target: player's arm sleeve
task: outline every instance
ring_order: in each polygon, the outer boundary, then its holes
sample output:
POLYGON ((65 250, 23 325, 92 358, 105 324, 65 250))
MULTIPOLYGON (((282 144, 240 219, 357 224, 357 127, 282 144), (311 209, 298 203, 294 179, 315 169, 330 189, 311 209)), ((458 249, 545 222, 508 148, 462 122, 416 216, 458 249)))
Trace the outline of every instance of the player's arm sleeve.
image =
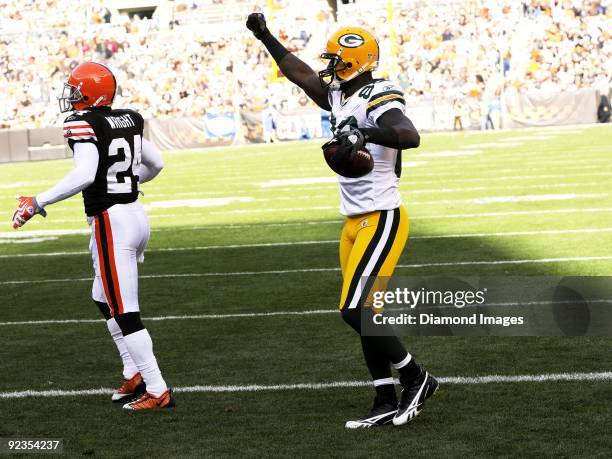
POLYGON ((366 111, 369 127, 361 129, 366 141, 392 148, 396 148, 401 150, 411 148, 417 148, 420 144, 420 137, 416 129, 411 121, 405 114, 405 102, 403 93, 400 87, 395 85, 389 85, 382 90, 376 92, 370 97, 366 111))
POLYGON ((86 188, 94 182, 98 166, 99 157, 97 148, 92 142, 78 142, 73 145, 75 168, 69 173, 58 183, 50 189, 36 196, 36 200, 41 207, 66 199, 76 194, 86 188))
POLYGON ((139 178, 139 183, 144 183, 151 180, 157 176, 163 168, 164 164, 158 149, 150 142, 144 138, 142 140, 142 150, 141 163, 139 166, 137 174, 139 178))

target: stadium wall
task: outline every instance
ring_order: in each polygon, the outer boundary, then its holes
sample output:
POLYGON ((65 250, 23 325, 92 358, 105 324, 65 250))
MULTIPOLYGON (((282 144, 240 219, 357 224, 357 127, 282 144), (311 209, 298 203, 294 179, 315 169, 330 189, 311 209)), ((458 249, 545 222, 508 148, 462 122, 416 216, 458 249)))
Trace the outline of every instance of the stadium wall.
MULTIPOLYGON (((420 131, 437 131, 452 130, 457 116, 461 116, 463 129, 479 129, 485 127, 487 116, 494 128, 517 128, 597 123, 597 109, 601 95, 597 90, 587 88, 572 92, 538 93, 529 94, 508 92, 499 99, 486 102, 479 101, 467 102, 459 114, 451 100, 440 100, 409 104, 406 112, 420 131)), ((281 112, 263 111, 246 111, 223 114, 208 114, 202 117, 151 119, 145 122, 145 136, 163 150, 175 150, 246 143, 331 137, 328 113, 314 108, 300 108, 290 111, 281 112)), ((29 129, 0 129, 0 163, 67 158, 71 157, 71 153, 64 141, 61 126, 29 129)))

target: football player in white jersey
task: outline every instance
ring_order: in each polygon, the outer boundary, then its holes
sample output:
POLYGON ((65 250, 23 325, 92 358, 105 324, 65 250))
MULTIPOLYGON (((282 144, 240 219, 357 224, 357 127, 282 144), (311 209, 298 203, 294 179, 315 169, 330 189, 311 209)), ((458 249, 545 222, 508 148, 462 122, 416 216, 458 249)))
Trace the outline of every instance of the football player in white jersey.
POLYGON ((112 401, 122 403, 125 409, 138 411, 174 407, 174 400, 162 376, 153 351, 151 337, 141 321, 138 297, 138 262, 142 262, 150 231, 146 213, 138 201, 139 185, 156 177, 163 167, 163 162, 156 148, 143 137, 144 120, 141 115, 132 110, 111 108, 117 87, 114 75, 105 65, 86 61, 73 69, 59 101, 61 112, 72 112, 64 121, 64 135, 74 155, 75 168, 54 187, 35 196, 21 196, 19 206, 13 216, 13 228, 18 229, 37 213, 46 216, 45 207, 82 192, 85 210, 92 232, 90 245, 95 273, 91 295, 106 320, 108 329, 116 345, 123 363, 123 384, 112 396, 112 401))
POLYGON ((331 36, 321 57, 329 62, 326 69, 318 73, 285 48, 268 30, 264 16, 257 12, 248 16, 246 25, 267 49, 285 76, 304 91, 320 108, 331 112, 331 123, 334 136, 345 151, 337 157, 347 158, 366 145, 374 160, 374 168, 370 173, 358 178, 339 177, 341 196, 341 212, 346 218, 340 242, 340 261, 343 278, 340 308, 343 319, 360 335, 363 353, 374 384, 376 394, 373 407, 365 416, 345 422, 347 428, 373 427, 388 424, 403 425, 415 418, 423 408, 425 400, 434 394, 438 386, 436 379, 420 367, 393 332, 385 336, 365 336, 361 329, 361 314, 371 289, 371 284, 362 287, 360 280, 391 276, 407 241, 409 225, 407 213, 402 205, 398 187, 401 170, 401 150, 419 147, 420 137, 410 120, 405 115, 405 101, 400 87, 385 80, 373 78, 372 71, 378 66, 379 46, 373 35, 365 29, 355 27, 343 28, 331 36), (391 370, 391 364, 397 369, 402 389, 401 398, 398 402, 391 370))

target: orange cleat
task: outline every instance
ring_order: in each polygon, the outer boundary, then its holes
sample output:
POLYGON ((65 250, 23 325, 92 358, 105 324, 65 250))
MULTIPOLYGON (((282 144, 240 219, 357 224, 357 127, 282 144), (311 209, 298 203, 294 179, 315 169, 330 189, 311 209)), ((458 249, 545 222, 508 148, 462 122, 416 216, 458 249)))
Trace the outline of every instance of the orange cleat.
POLYGON ((136 373, 131 379, 124 379, 122 384, 120 388, 112 394, 112 402, 118 402, 125 401, 129 399, 133 399, 140 396, 146 392, 146 387, 140 373, 136 373))
POLYGON ((163 394, 158 397, 156 397, 148 392, 145 393, 137 399, 124 405, 123 408, 127 410, 140 411, 168 408, 172 408, 176 405, 170 389, 168 389, 163 394))

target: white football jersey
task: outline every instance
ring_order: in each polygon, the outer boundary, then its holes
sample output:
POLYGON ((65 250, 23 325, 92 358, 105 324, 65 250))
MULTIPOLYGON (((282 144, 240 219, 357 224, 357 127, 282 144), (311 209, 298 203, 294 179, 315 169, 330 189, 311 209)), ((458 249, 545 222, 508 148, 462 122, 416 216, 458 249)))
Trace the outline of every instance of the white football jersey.
MULTIPOLYGON (((401 205, 401 200, 399 190, 399 179, 401 171, 401 151, 368 142, 366 146, 373 156, 374 168, 369 174, 358 178, 350 178, 338 176, 339 180, 341 199, 340 211, 343 215, 350 216, 363 214, 375 211, 395 209, 401 205)), ((391 109, 398 109, 405 113, 405 105, 403 93, 401 87, 383 79, 378 79, 365 86, 351 96, 345 99, 340 89, 330 89, 329 98, 332 110, 330 120, 334 134, 353 128, 364 128, 377 127, 377 120, 382 114, 391 109)))

